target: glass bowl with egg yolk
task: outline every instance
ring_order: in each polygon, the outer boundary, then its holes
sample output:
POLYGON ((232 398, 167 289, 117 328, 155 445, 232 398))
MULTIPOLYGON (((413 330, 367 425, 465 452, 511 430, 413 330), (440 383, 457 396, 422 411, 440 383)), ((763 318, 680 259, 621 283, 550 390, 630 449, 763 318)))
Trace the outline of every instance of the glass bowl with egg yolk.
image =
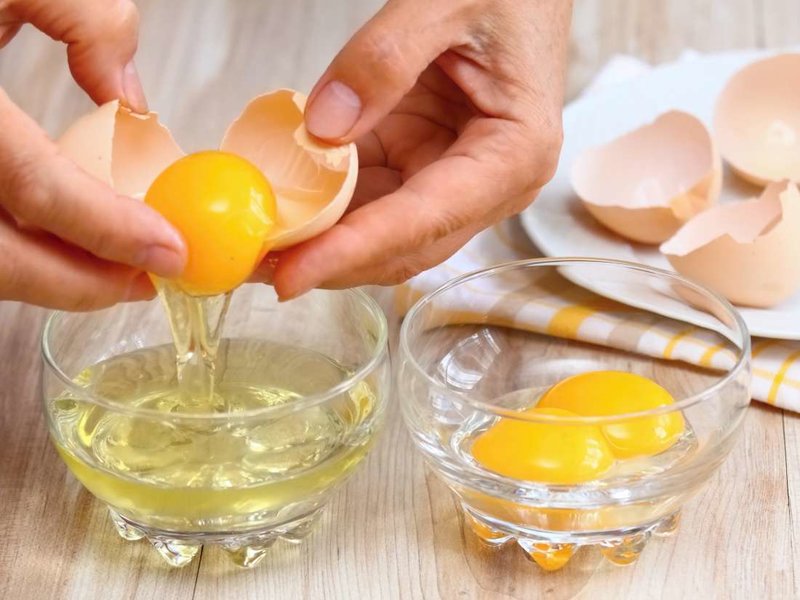
POLYGON ((716 471, 730 451, 750 399, 750 349, 747 328, 734 308, 719 295, 675 274, 630 263, 589 259, 538 259, 505 264, 457 278, 419 300, 408 312, 401 328, 397 384, 405 421, 415 444, 434 473, 452 491, 468 538, 493 548, 514 544, 545 571, 568 567, 575 553, 595 546, 612 564, 632 564, 653 536, 665 536, 677 530, 681 510, 716 471))

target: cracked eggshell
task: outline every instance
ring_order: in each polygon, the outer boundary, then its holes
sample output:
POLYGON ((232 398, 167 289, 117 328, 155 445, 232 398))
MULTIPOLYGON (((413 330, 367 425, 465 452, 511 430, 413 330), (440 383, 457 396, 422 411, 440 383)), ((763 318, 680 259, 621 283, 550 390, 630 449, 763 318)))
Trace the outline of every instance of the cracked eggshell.
POLYGON ((685 222, 718 201, 722 179, 721 161, 709 132, 699 119, 683 111, 671 111, 661 115, 653 122, 630 132, 604 145, 586 150, 578 158, 571 172, 572 185, 586 208, 598 221, 617 234, 634 241, 647 244, 661 243, 674 234, 685 222))
POLYGON ((717 100, 714 119, 714 131, 722 156, 741 177, 760 186, 787 179, 800 183, 800 54, 782 54, 752 63, 739 71, 729 80, 717 100))
POLYGON ((306 99, 302 94, 284 88, 253 99, 226 132, 221 145, 222 150, 237 154, 249 160, 267 176, 277 197, 278 221, 276 228, 267 243, 273 250, 279 250, 312 238, 335 224, 344 213, 353 195, 358 171, 357 151, 355 145, 332 146, 316 140, 306 131, 303 115, 306 99))
POLYGON ((786 181, 770 184, 759 198, 714 207, 693 218, 660 248, 676 271, 713 289, 738 305, 758 307, 770 307, 782 302, 800 288, 800 192, 795 184, 786 181))
POLYGON ((60 152, 92 175, 108 184, 121 194, 142 198, 156 176, 169 165, 184 155, 167 128, 160 124, 156 113, 151 112, 144 115, 135 114, 115 100, 103 105, 96 110, 82 117, 72 124, 57 141, 60 152))
MULTIPOLYGON (((314 237, 335 224, 344 213, 353 195, 358 171, 356 144, 332 146, 313 138, 305 128, 303 114, 306 97, 292 90, 283 89, 254 98, 226 132, 220 148, 247 159, 264 173, 277 196, 278 220, 275 228, 265 241, 265 248, 279 250, 314 237)), ((184 155, 167 128, 160 124, 155 113, 137 115, 113 100, 79 119, 58 140, 60 151, 91 174, 110 185, 119 193, 142 198, 153 181, 164 169, 184 155)))

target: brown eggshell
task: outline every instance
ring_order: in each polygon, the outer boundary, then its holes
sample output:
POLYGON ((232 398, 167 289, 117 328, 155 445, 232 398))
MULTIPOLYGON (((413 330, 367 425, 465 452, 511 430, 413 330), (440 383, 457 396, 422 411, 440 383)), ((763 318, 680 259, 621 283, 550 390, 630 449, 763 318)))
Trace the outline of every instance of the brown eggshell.
MULTIPOLYGON (((247 158, 267 176, 277 197, 279 223, 264 245, 269 249, 282 249, 314 237, 335 224, 346 210, 354 191, 358 169, 357 151, 354 144, 331 146, 312 137, 304 126, 303 112, 306 98, 294 90, 279 90, 254 98, 225 134, 220 149, 247 158)), ((142 198, 152 182, 166 167, 184 155, 166 128, 159 123, 156 114, 136 115, 115 101, 106 104, 75 122, 58 141, 61 152, 96 177, 104 181, 121 193, 142 198)))
POLYGON ((718 205, 693 218, 660 248, 676 271, 717 291, 734 303, 745 306, 768 307, 776 305, 789 297, 800 288, 800 193, 794 182, 771 183, 759 198, 736 203, 718 205))
POLYGON ((118 101, 112 101, 101 106, 95 111, 80 118, 68 128, 57 142, 61 152, 91 174, 112 186, 117 192, 131 196, 142 197, 152 182, 161 171, 184 154, 166 128, 158 122, 157 114, 152 112, 145 115, 139 115, 120 105, 118 101))
POLYGON ((253 163, 267 176, 277 197, 278 224, 268 243, 272 249, 282 249, 314 237, 337 222, 345 211, 353 195, 358 171, 356 145, 332 146, 323 143, 310 136, 304 126, 303 115, 305 97, 297 92, 283 89, 260 96, 251 101, 225 134, 220 149, 240 155, 253 163))
POLYGON ((586 150, 578 157, 571 174, 573 187, 589 212, 601 223, 616 233, 634 241, 649 244, 660 243, 672 236, 687 220, 715 203, 719 196, 722 178, 721 161, 708 131, 700 120, 684 111, 670 111, 660 116, 653 122, 630 132, 604 145, 586 150))
POLYGON ((800 54, 783 54, 752 63, 739 71, 730 79, 718 98, 715 110, 714 131, 722 156, 740 176, 749 181, 761 185, 786 179, 800 182, 800 54))

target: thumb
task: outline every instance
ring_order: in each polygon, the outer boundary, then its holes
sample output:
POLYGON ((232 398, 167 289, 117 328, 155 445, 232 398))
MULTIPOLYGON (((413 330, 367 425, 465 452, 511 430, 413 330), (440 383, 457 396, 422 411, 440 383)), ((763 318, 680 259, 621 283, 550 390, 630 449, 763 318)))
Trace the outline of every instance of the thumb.
POLYGON ((350 142, 369 131, 398 104, 402 97, 413 87, 421 73, 441 54, 449 48, 456 32, 458 19, 453 18, 450 0, 390 0, 377 14, 356 33, 335 58, 312 91, 305 112, 306 127, 314 135, 328 141, 339 143, 350 142))
POLYGON ((147 112, 147 104, 133 60, 138 41, 138 11, 131 0, 72 0, 65 2, 50 0, 25 0, 11 5, 20 20, 29 22, 52 38, 67 44, 69 66, 75 80, 95 102, 102 103, 118 98, 137 112, 147 112))

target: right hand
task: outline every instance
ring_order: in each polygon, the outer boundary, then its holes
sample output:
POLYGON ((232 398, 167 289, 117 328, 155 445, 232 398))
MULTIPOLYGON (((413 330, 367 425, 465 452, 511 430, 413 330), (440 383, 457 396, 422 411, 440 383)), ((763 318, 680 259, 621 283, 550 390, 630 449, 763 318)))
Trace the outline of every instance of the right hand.
MULTIPOLYGON (((0 299, 18 300, 52 308, 71 310, 92 310, 119 302, 149 298, 155 293, 144 270, 167 278, 181 274, 186 262, 186 247, 180 235, 160 215, 140 201, 119 195, 104 183, 94 178, 59 153, 56 145, 0 88, 0 299)), ((66 43, 70 69, 76 81, 98 104, 117 99, 138 112, 148 110, 132 58, 137 47, 138 13, 130 0, 0 0, 0 48, 8 42, 26 21, 53 38, 66 43)))

